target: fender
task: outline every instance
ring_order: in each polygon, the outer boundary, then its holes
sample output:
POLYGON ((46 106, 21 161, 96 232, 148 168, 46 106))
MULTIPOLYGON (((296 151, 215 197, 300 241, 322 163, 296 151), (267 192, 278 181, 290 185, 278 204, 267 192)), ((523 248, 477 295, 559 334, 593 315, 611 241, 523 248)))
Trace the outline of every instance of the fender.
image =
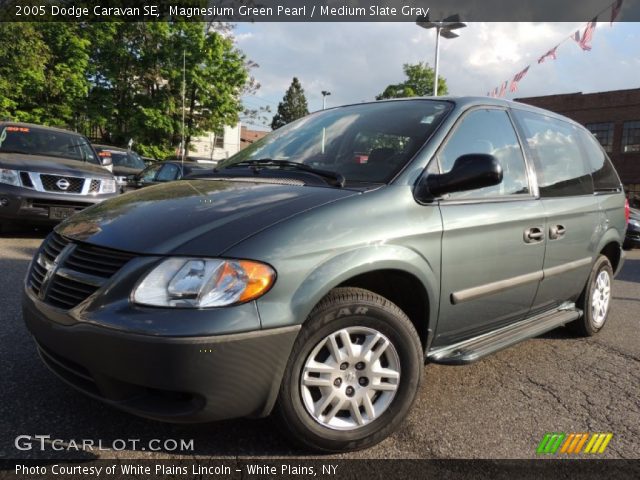
POLYGON ((622 268, 624 263, 625 257, 625 253, 622 249, 621 245, 623 244, 623 236, 617 228, 611 227, 604 233, 598 242, 593 261, 595 262, 595 259, 600 252, 604 249, 607 244, 612 243, 617 243, 620 247, 620 260, 614 272, 613 272, 615 277, 622 268))
POLYGON ((419 280, 426 290, 429 302, 429 315, 427 328, 430 337, 436 326, 440 295, 439 286, 439 259, 433 264, 413 250, 399 245, 372 245, 340 253, 317 267, 300 285, 294 294, 291 304, 291 313, 298 323, 303 322, 317 303, 331 290, 349 279, 362 274, 382 270, 398 270, 411 275, 419 280))

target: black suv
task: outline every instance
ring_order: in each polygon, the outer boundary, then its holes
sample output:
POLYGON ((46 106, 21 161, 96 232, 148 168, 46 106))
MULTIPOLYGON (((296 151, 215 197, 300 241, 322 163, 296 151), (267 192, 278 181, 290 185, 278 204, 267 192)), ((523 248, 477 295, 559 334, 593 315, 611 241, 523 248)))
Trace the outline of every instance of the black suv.
POLYGON ((0 122, 0 231, 6 230, 13 221, 36 223, 55 223, 88 206, 116 195, 116 184, 113 175, 102 166, 93 148, 85 137, 76 133, 60 129, 28 124, 9 122, 0 122))

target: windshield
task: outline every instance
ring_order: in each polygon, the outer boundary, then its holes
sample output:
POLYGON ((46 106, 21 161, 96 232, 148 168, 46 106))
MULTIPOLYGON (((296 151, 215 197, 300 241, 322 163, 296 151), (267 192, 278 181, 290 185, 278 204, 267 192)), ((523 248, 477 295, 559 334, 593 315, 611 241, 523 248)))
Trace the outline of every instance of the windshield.
POLYGON ((291 123, 271 133, 227 160, 220 162, 218 169, 232 168, 236 163, 262 159, 284 160, 302 163, 315 168, 332 171, 343 175, 348 183, 386 183, 408 163, 450 110, 450 103, 428 100, 408 100, 402 101, 373 103, 344 107, 318 112, 291 123))
POLYGON ((75 134, 31 127, 15 126, 5 126, 0 133, 0 153, 19 153, 33 155, 51 156, 80 161, 85 161, 100 165, 99 161, 90 145, 84 137, 75 134))
POLYGON ((99 147, 95 147, 100 157, 105 158, 111 158, 114 166, 136 169, 144 169, 145 165, 141 158, 134 152, 130 152, 119 150, 112 150, 99 147))

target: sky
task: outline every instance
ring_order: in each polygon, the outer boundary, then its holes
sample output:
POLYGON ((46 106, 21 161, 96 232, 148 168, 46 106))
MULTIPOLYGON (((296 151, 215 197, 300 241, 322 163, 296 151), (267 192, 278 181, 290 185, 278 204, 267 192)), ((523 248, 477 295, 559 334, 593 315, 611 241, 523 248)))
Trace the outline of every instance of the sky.
MULTIPOLYGON (((322 90, 330 91, 327 107, 373 100, 388 84, 403 82, 402 64, 426 62, 434 66, 435 32, 421 28, 411 23, 238 23, 234 31, 237 45, 248 57, 260 66, 251 72, 262 86, 255 95, 243 97, 246 107, 271 106, 272 116, 294 76, 300 78, 311 112, 322 108, 322 90)), ((530 69, 515 94, 508 92, 507 98, 578 92, 591 92, 640 87, 640 23, 598 23, 589 52, 583 51, 573 40, 567 40, 558 48, 557 59, 538 64, 537 59, 577 30, 584 30, 584 23, 485 23, 475 22, 460 30, 460 37, 452 40, 442 39, 440 46, 440 75, 446 79, 450 95, 484 95, 529 65, 530 69)))

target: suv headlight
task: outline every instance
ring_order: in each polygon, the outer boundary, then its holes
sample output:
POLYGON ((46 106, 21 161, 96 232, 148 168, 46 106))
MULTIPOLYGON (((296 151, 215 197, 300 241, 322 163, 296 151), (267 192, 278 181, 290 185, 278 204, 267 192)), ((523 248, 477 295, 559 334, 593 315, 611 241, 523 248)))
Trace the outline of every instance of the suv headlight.
POLYGON ((103 179, 102 181, 101 179, 100 193, 115 193, 116 191, 116 183, 115 179, 103 179))
POLYGON ((248 302, 265 294, 272 286, 276 277, 275 271, 266 264, 245 260, 205 259, 198 258, 170 258, 165 260, 148 273, 135 289, 133 295, 133 302, 149 306, 189 308, 219 307, 248 302))
POLYGON ((634 219, 630 219, 628 223, 631 225, 635 226, 636 228, 640 228, 640 221, 634 219))
POLYGON ((18 171, 14 170, 6 169, 0 169, 0 183, 8 184, 15 186, 20 186, 21 184, 19 175, 18 171))

